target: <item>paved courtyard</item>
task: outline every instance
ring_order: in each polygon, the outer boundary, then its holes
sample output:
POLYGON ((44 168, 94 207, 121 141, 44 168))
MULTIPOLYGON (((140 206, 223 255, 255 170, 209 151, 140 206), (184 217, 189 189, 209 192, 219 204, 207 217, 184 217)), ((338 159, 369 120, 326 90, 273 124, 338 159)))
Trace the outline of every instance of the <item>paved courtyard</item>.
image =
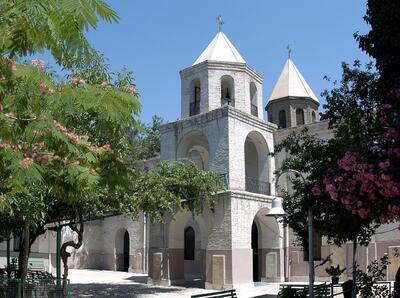
MULTIPOLYGON (((81 298, 86 297, 127 297, 125 298, 134 297, 189 297, 192 295, 210 292, 213 291, 197 288, 173 287, 150 286, 146 283, 147 275, 134 273, 96 270, 81 270, 71 269, 69 272, 69 278, 71 282, 72 297, 77 297, 81 298)), ((252 297, 275 297, 266 294, 276 294, 278 290, 279 284, 262 284, 253 288, 240 290, 237 291, 239 298, 252 297)))

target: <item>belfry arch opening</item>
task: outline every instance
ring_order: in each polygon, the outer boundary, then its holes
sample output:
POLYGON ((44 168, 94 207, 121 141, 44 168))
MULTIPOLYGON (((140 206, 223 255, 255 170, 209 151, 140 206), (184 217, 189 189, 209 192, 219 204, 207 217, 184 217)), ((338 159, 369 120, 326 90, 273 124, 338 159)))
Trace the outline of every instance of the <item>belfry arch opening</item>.
POLYGON ((200 113, 201 91, 201 87, 200 80, 198 79, 196 79, 191 82, 190 86, 191 92, 190 90, 191 95, 190 100, 189 115, 192 116, 196 115, 200 113))
POLYGON ((279 123, 279 128, 285 128, 287 127, 286 114, 285 110, 280 110, 282 111, 279 111, 278 119, 279 123))
POLYGON ((316 115, 315 111, 312 111, 311 114, 311 119, 312 123, 316 122, 316 115))
POLYGON ((302 125, 304 125, 305 124, 304 113, 303 109, 296 109, 296 124, 297 126, 302 125))
POLYGON ((250 98, 251 114, 254 116, 258 117, 258 113, 257 96, 257 88, 254 82, 251 82, 250 85, 250 98))
POLYGON ((244 144, 245 148, 245 190, 249 192, 258 193, 268 195, 270 194, 269 172, 268 153, 269 152, 267 144, 263 136, 258 132, 254 131, 249 133, 244 144))
POLYGON ((231 76, 225 75, 221 77, 221 106, 225 106, 229 105, 234 107, 235 105, 235 100, 234 102, 235 97, 234 90, 234 80, 231 76))
POLYGON ((177 151, 177 158, 180 159, 185 158, 189 159, 195 163, 199 170, 208 170, 209 156, 209 146, 207 137, 199 131, 193 131, 183 136, 178 146, 177 151))

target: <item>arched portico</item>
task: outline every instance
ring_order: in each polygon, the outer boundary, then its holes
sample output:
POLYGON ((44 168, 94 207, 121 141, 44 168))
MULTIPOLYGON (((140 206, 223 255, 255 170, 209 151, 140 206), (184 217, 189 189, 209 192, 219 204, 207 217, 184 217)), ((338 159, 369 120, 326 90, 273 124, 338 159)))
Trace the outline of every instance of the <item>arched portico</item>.
POLYGON ((280 274, 280 254, 281 250, 280 245, 280 238, 282 238, 278 222, 274 217, 267 217, 268 208, 261 208, 254 217, 252 225, 252 239, 253 261, 253 281, 277 281, 280 274), (257 243, 257 246, 254 244, 257 243))
POLYGON ((259 193, 267 195, 271 194, 270 193, 269 174, 269 154, 268 146, 266 142, 264 137, 260 133, 256 131, 252 131, 247 135, 244 146, 245 159, 245 190, 254 193, 259 193))

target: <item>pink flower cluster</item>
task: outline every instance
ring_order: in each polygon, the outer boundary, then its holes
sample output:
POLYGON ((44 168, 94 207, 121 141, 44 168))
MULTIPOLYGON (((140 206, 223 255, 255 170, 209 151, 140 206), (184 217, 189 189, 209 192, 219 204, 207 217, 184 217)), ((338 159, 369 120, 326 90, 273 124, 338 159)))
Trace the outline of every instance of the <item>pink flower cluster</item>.
MULTIPOLYGON (((338 166, 338 170, 332 171, 324 178, 323 182, 325 186, 325 190, 330 196, 332 200, 339 200, 350 213, 360 216, 363 219, 367 218, 375 204, 383 205, 392 199, 400 196, 400 183, 393 180, 393 175, 387 172, 391 164, 389 160, 382 161, 375 163, 369 163, 358 154, 353 152, 346 152, 344 156, 337 162, 338 166)), ((392 206, 388 215, 389 219, 400 218, 400 212, 392 206)))
MULTIPOLYGON (((57 129, 67 137, 74 143, 80 143, 80 145, 88 149, 91 153, 96 154, 100 151, 99 147, 94 146, 92 145, 88 142, 89 138, 89 136, 85 135, 80 136, 72 132, 69 132, 66 127, 65 127, 60 123, 56 121, 55 120, 55 125, 57 129)), ((102 146, 102 149, 106 152, 112 152, 110 144, 106 144, 102 146)))
POLYGON ((21 150, 22 146, 18 144, 19 145, 15 144, 14 144, 8 141, 4 141, 6 142, 1 142, 0 145, 0 149, 14 149, 21 150))
POLYGON ((71 85, 74 86, 82 85, 86 84, 86 81, 83 79, 81 79, 75 76, 74 75, 71 79, 71 85))
POLYGON ((111 90, 112 89, 112 85, 105 81, 103 81, 100 85, 101 87, 107 90, 111 90))
POLYGON ((123 86, 122 90, 125 92, 132 94, 136 94, 137 92, 136 85, 132 84, 131 85, 127 85, 123 86))
POLYGON ((16 71, 17 67, 17 66, 16 62, 9 58, 10 57, 3 56, 1 59, 3 63, 7 65, 10 69, 10 70, 15 71, 16 71))
POLYGON ((21 167, 26 169, 31 167, 34 163, 34 162, 33 158, 29 157, 25 157, 24 159, 19 162, 21 163, 19 163, 21 167))
POLYGON ((50 96, 54 94, 54 90, 50 88, 44 83, 40 83, 38 86, 39 91, 44 95, 50 96))
POLYGON ((42 70, 44 70, 45 66, 45 61, 41 59, 32 59, 31 61, 31 65, 35 66, 42 70))

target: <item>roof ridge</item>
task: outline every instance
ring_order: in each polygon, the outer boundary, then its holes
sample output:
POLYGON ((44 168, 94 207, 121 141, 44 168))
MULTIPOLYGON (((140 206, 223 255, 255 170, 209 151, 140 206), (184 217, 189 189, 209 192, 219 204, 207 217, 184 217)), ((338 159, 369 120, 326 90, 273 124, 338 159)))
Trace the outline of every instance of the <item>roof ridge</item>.
POLYGON ((318 99, 302 75, 300 71, 296 66, 291 58, 288 58, 274 86, 271 94, 268 101, 288 97, 309 98, 319 103, 318 99), (293 68, 293 70, 290 69, 293 68))
POLYGON ((231 47, 233 47, 233 45, 224 33, 222 31, 220 32, 219 32, 227 44, 230 50, 233 55, 237 60, 241 60, 240 58, 244 59, 241 57, 237 57, 236 53, 235 55, 235 50, 231 47))
POLYGON ((313 97, 312 96, 309 92, 307 86, 305 86, 304 81, 305 81, 303 77, 293 62, 292 62, 295 71, 300 80, 301 83, 305 91, 309 97, 313 97))

